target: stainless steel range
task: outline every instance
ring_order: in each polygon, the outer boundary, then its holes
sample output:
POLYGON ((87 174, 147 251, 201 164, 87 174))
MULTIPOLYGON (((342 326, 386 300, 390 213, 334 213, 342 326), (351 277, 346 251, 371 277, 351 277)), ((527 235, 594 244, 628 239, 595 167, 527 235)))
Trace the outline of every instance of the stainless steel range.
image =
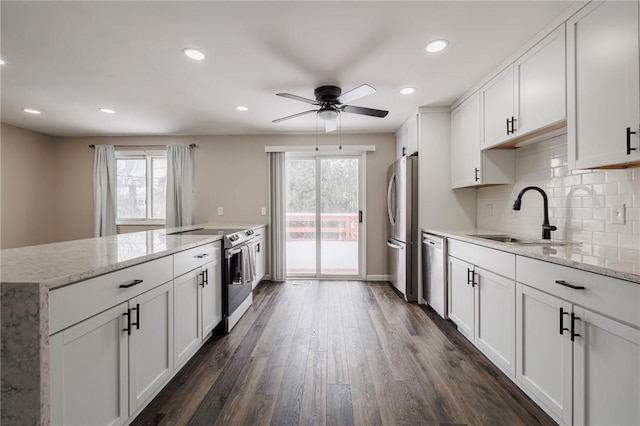
POLYGON ((258 237, 252 229, 220 229, 201 228, 177 233, 184 235, 223 235, 222 289, 223 311, 223 320, 225 324, 225 332, 229 333, 252 304, 252 284, 255 278, 255 252, 250 249, 250 244, 258 237))

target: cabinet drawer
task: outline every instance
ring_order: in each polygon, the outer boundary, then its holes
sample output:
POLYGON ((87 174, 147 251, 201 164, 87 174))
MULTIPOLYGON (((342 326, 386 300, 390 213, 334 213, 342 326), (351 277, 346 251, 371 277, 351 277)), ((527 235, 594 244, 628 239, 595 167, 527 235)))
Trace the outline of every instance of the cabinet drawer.
POLYGON ((513 254, 453 239, 448 239, 448 254, 457 258, 473 264, 484 269, 511 279, 515 279, 515 255, 513 254))
POLYGON ((49 312, 50 328, 49 333, 53 334, 72 325, 123 302, 172 279, 172 256, 162 258, 147 262, 57 289, 52 290, 49 294, 49 312), (120 285, 129 285, 139 280, 140 282, 129 287, 121 288, 120 285))
POLYGON ((566 300, 570 302, 625 322, 636 327, 640 327, 640 284, 630 282, 568 267, 517 255, 516 261, 517 281, 566 300), (585 287, 583 289, 575 289, 556 283, 556 281, 563 281, 569 285, 585 287))
POLYGON ((220 242, 216 242, 197 247, 174 254, 174 276, 177 277, 197 268, 207 263, 220 258, 220 242))

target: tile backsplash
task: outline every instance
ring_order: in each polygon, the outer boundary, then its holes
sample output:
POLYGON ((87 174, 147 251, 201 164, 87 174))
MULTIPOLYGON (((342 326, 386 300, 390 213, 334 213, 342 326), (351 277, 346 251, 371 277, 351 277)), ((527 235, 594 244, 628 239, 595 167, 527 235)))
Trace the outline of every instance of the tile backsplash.
POLYGON ((616 170, 579 170, 569 171, 567 165, 567 142, 566 134, 516 149, 516 184, 483 188, 477 191, 477 227, 527 235, 540 238, 543 219, 543 199, 536 191, 529 191, 522 197, 522 207, 520 211, 513 211, 512 206, 519 192, 526 186, 537 186, 545 190, 549 198, 549 222, 559 228, 551 234, 553 239, 563 239, 590 244, 609 246, 624 249, 640 250, 640 167, 616 170), (611 224, 612 207, 625 205, 625 224, 611 224))

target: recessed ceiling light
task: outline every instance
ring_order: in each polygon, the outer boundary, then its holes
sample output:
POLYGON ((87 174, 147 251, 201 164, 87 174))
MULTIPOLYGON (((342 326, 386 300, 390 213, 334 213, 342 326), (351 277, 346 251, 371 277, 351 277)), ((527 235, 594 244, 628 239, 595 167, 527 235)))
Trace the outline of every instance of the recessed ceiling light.
POLYGON ((99 110, 100 111, 107 114, 115 114, 116 112, 115 110, 108 108, 98 108, 99 110))
POLYGON ((415 88, 411 87, 407 87, 400 90, 400 93, 404 95, 413 94, 416 90, 415 88))
POLYGON ((440 52, 446 48, 448 44, 448 41, 443 39, 439 39, 441 40, 435 40, 429 43, 426 47, 426 51, 432 53, 440 52))
POLYGON ((29 108, 23 108, 23 110, 25 113, 34 114, 41 114, 41 112, 37 110, 29 108))
POLYGON ((241 105, 237 105, 239 106, 235 106, 235 109, 239 111, 248 111, 249 108, 247 106, 241 105))
POLYGON ((5 61, 1 59, 0 60, 0 65, 5 65, 5 61))
POLYGON ((202 51, 192 48, 186 48, 182 50, 184 54, 191 59, 198 61, 204 60, 205 59, 205 55, 202 51))

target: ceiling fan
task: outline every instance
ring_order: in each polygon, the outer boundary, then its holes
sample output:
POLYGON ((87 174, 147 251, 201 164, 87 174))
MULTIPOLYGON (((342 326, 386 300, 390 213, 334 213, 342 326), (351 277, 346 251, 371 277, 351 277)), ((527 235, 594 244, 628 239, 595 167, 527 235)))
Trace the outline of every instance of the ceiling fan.
POLYGON ((321 108, 306 111, 273 120, 274 123, 294 118, 316 112, 318 116, 325 121, 325 129, 327 133, 336 130, 337 126, 337 119, 340 113, 343 112, 364 115, 382 118, 388 115, 388 111, 349 105, 347 103, 376 92, 374 87, 364 84, 342 94, 341 88, 332 85, 320 86, 314 90, 315 100, 287 93, 278 93, 275 95, 308 103, 317 106, 321 108))

